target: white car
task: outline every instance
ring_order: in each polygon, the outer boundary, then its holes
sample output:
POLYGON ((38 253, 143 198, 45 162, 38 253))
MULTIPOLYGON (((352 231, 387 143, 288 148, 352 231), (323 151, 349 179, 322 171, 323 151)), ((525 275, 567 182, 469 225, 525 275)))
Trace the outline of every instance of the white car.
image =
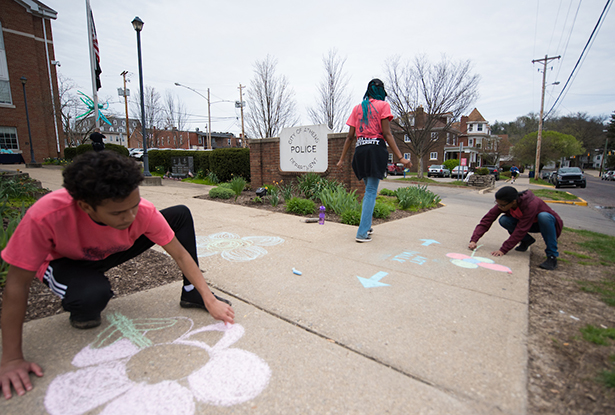
POLYGON ((430 165, 428 168, 428 177, 433 177, 431 176, 440 177, 449 177, 451 174, 450 170, 444 165, 430 165))
POLYGON ((457 166, 452 170, 451 175, 452 176, 450 177, 455 178, 459 176, 462 178, 463 178, 468 174, 469 170, 468 166, 457 166))

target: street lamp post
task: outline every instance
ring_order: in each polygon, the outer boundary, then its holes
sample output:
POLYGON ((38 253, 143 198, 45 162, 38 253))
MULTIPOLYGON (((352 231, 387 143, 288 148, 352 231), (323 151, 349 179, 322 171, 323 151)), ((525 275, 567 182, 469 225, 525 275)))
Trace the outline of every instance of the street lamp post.
POLYGON ((24 101, 25 106, 27 123, 29 138, 30 151, 31 161, 32 164, 36 164, 33 147, 29 117, 26 92, 26 85, 27 79, 24 75, 20 79, 22 83, 23 87, 24 101))
POLYGON ((196 90, 192 88, 182 84, 175 82, 175 86, 183 87, 192 91, 196 93, 207 101, 208 105, 208 127, 207 148, 211 150, 211 114, 210 110, 211 106, 210 97, 210 90, 208 87, 208 96, 206 97, 202 94, 196 90))
POLYGON ((146 140, 145 113, 144 98, 143 77, 142 66, 141 43, 140 33, 143 27, 144 22, 137 16, 133 19, 132 24, 137 34, 138 62, 139 70, 140 92, 141 107, 142 125, 143 147, 143 154, 144 176, 151 176, 149 169, 147 146, 146 140))

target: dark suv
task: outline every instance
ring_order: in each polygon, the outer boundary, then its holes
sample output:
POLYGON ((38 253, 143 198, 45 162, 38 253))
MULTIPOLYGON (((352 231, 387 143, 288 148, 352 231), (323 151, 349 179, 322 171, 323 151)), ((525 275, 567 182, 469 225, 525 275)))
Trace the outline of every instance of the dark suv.
POLYGON ((555 185, 556 188, 560 188, 562 186, 574 186, 584 188, 586 187, 586 179, 584 175, 582 170, 578 167, 562 167, 557 170, 551 177, 551 183, 555 185))

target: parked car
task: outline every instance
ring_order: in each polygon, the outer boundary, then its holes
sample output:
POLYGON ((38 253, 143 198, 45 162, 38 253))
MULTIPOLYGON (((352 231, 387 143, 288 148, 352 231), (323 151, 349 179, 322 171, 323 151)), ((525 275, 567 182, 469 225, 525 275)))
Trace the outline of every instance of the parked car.
POLYGON ((403 173, 404 169, 403 164, 399 163, 395 164, 396 163, 388 163, 387 168, 387 173, 390 175, 403 175, 403 173))
POLYGON ((551 177, 551 183, 554 184, 557 189, 564 185, 567 186, 574 186, 584 188, 586 187, 586 179, 584 175, 582 170, 578 167, 564 167, 558 169, 551 177))
POLYGON ((615 171, 606 171, 602 176, 602 180, 613 181, 615 181, 615 171))
POLYGON ((143 154, 143 149, 137 148, 129 150, 129 156, 138 160, 142 160, 143 154))
POLYGON ((456 166, 452 171, 451 173, 451 177, 456 178, 457 176, 461 176, 461 178, 466 178, 464 177, 468 174, 469 170, 468 166, 456 166))
POLYGON ((489 169, 489 174, 490 174, 494 176, 496 181, 499 180, 500 173, 498 168, 495 166, 483 166, 489 169))
POLYGON ((432 165, 428 167, 428 177, 450 177, 451 173, 449 169, 444 165, 432 165))
POLYGON ((543 180, 550 181, 551 176, 553 172, 554 171, 547 171, 543 170, 542 172, 541 170, 541 179, 543 180))

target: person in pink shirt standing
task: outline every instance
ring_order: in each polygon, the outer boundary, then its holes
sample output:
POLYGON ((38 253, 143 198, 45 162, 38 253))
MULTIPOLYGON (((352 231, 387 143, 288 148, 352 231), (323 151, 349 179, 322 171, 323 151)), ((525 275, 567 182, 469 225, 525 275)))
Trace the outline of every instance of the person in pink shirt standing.
POLYGON ((22 332, 30 284, 36 276, 62 299, 62 307, 70 313, 70 322, 73 327, 83 330, 101 325, 101 313, 113 295, 106 271, 144 252, 155 244, 161 245, 177 263, 185 278, 179 306, 206 309, 214 318, 234 324, 234 312, 228 301, 216 296, 210 291, 198 265, 195 231, 191 213, 186 206, 175 206, 159 211, 139 194, 139 185, 143 180, 140 166, 133 160, 112 151, 86 152, 77 158, 63 172, 64 188, 46 195, 29 208, 1 255, 3 260, 10 264, 4 290, 1 320, 2 332, 2 358, 0 362, 0 386, 6 399, 11 398, 11 384, 19 396, 32 389, 29 372, 42 376, 42 370, 38 364, 24 360, 22 348, 22 332))
POLYGON ((354 141, 355 149, 352 166, 357 179, 365 181, 365 192, 362 203, 361 221, 356 236, 356 242, 371 242, 372 219, 379 183, 384 177, 386 170, 388 159, 387 143, 402 164, 407 168, 412 166, 410 160, 405 159, 398 148, 390 128, 390 122, 393 118, 389 104, 385 101, 386 93, 383 82, 379 79, 373 79, 369 83, 362 102, 354 108, 347 122, 350 127, 337 167, 342 168, 344 159, 354 141))

